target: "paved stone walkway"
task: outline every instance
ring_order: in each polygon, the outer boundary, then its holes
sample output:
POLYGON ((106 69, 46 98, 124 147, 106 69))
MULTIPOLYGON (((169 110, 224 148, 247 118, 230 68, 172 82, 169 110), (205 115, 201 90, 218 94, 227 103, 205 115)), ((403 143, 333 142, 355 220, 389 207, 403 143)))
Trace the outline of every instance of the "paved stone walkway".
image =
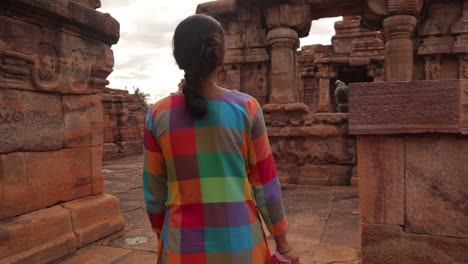
MULTIPOLYGON (((358 222, 358 204, 356 187, 333 187, 293 186, 284 186, 283 196, 290 225, 288 236, 290 241, 301 253, 301 264, 357 264, 359 247, 358 222)), ((155 263, 157 239, 151 230, 146 216, 142 191, 141 168, 142 160, 141 156, 135 156, 103 163, 106 193, 113 194, 120 198, 121 206, 127 225, 123 231, 79 250, 75 254, 55 263, 66 264, 136 264, 155 263)), ((270 246, 274 249, 273 237, 269 236, 270 246)))

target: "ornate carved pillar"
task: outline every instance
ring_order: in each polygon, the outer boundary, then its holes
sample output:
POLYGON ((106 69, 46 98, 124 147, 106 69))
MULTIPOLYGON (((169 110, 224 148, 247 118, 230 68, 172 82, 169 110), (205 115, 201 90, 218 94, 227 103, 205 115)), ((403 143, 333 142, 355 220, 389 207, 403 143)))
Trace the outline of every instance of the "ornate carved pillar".
POLYGON ((385 37, 386 41, 385 48, 385 81, 409 81, 413 80, 413 70, 414 64, 413 57, 414 55, 413 42, 411 38, 417 23, 415 16, 405 15, 395 15, 385 19, 383 23, 385 37))
POLYGON ((268 33, 267 38, 271 45, 271 86, 270 103, 295 103, 294 90, 297 87, 296 82, 296 50, 298 46, 298 40, 299 40, 297 32, 287 27, 280 27, 272 29, 268 33))

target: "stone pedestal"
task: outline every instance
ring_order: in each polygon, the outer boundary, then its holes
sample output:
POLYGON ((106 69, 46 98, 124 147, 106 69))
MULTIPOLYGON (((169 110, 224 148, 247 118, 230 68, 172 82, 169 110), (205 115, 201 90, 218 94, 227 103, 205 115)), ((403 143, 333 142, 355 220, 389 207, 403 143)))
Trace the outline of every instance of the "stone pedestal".
POLYGON ((417 23, 417 21, 415 17, 407 15, 397 15, 386 18, 383 22, 384 33, 386 38, 385 51, 385 81, 408 81, 413 80, 414 63, 413 58, 414 51, 413 46, 412 35, 417 23))
POLYGON ((384 264, 405 263, 468 263, 468 234, 466 209, 468 193, 468 185, 466 156, 468 152, 468 82, 464 80, 449 80, 447 81, 431 81, 355 84, 351 84, 350 111, 350 133, 358 135, 358 156, 359 190, 362 245, 362 263, 380 263, 384 264))
POLYGON ((269 31, 267 37, 272 46, 271 49, 271 86, 270 103, 282 103, 284 104, 296 102, 294 95, 294 91, 296 88, 296 78, 297 74, 296 69, 296 51, 298 43, 298 36, 297 32, 289 28, 283 27, 275 28, 269 31))
POLYGON ((97 93, 101 92, 108 83, 107 78, 112 71, 114 61, 111 46, 119 39, 119 24, 111 16, 95 11, 100 1, 40 0, 6 0, 0 2, 0 92, 0 263, 48 263, 64 256, 83 246, 122 229, 124 225, 117 198, 103 194, 102 159, 103 137, 103 110, 101 98, 97 93))

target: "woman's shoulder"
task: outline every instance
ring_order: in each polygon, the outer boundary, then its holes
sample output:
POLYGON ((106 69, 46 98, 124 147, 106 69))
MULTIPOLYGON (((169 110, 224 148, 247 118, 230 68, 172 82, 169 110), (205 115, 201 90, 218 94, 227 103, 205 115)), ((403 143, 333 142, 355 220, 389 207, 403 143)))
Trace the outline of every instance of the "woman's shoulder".
POLYGON ((171 107, 172 98, 173 94, 171 94, 157 101, 152 105, 150 107, 148 110, 148 116, 154 117, 162 112, 163 112, 170 109, 171 107))
POLYGON ((229 95, 227 97, 229 100, 239 104, 240 105, 246 106, 249 104, 259 104, 257 100, 252 96, 246 93, 241 92, 236 90, 232 90, 229 92, 225 94, 229 95))
POLYGON ((261 108, 260 104, 259 103, 256 98, 248 94, 238 91, 234 90, 228 95, 227 100, 244 108, 249 112, 250 116, 254 116, 261 108))

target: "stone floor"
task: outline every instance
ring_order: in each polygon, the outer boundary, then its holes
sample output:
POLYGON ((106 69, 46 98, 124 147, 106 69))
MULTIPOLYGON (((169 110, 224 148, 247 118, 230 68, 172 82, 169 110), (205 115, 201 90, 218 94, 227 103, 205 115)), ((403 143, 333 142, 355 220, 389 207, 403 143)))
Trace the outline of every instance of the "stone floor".
MULTIPOLYGON (((356 188, 350 187, 333 187, 293 186, 284 186, 283 196, 290 226, 288 237, 292 245, 296 247, 301 254, 301 264, 357 264, 359 247, 358 222, 358 201, 356 188)), ((104 162, 104 173, 106 193, 113 194, 120 198, 121 206, 127 225, 123 231, 81 249, 71 256, 56 262, 62 264, 114 264, 121 263, 136 264, 155 263, 157 239, 150 229, 145 210, 142 190, 141 169, 142 160, 140 155, 122 159, 104 162)), ((271 236, 269 236, 270 247, 274 248, 274 244, 271 236)))

